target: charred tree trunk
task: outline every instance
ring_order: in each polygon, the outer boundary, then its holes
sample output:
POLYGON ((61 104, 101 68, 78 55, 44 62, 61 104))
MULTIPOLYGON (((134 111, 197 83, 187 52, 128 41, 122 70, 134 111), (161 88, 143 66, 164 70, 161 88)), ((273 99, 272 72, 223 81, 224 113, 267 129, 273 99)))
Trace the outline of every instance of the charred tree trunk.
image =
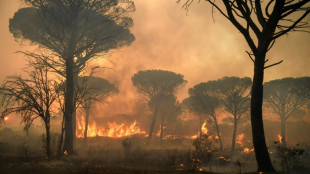
POLYGON ((73 57, 68 57, 66 61, 66 83, 65 102, 65 113, 64 111, 65 119, 65 136, 64 147, 64 151, 66 151, 68 155, 70 155, 74 153, 73 142, 73 137, 72 120, 74 109, 74 82, 73 61, 73 57))
POLYGON ((75 148, 76 140, 76 99, 77 101, 75 94, 77 89, 78 79, 78 71, 76 67, 73 71, 73 78, 74 84, 77 84, 75 85, 74 86, 74 100, 73 98, 74 103, 73 107, 74 107, 72 115, 72 129, 73 135, 72 133, 73 137, 73 145, 75 148))
POLYGON ((223 149, 223 143, 222 142, 220 133, 219 128, 217 121, 216 116, 212 116, 214 120, 216 128, 218 139, 219 141, 220 151, 224 150, 223 149))
POLYGON ((255 53, 254 72, 253 83, 251 93, 251 119, 252 135, 255 152, 258 169, 259 172, 273 172, 275 171, 272 165, 266 144, 264 130, 262 115, 263 92, 264 65, 265 61, 266 52, 262 53, 255 53))
POLYGON ((282 140, 281 138, 282 143, 282 147, 285 148, 286 148, 286 120, 283 115, 283 118, 281 115, 281 132, 282 140))
POLYGON ((150 128, 149 134, 147 142, 147 146, 148 145, 152 137, 156 121, 157 114, 158 110, 158 108, 156 105, 153 115, 152 122, 150 128))
POLYGON ((88 101, 86 101, 85 108, 85 121, 84 136, 84 141, 86 144, 87 140, 87 136, 88 128, 89 119, 90 109, 91 103, 91 99, 88 99, 88 101))
POLYGON ((50 160, 51 158, 51 153, 50 138, 50 120, 51 119, 47 118, 43 121, 45 122, 46 134, 46 151, 47 159, 50 160))
POLYGON ((237 123, 238 125, 237 115, 234 115, 234 123, 233 132, 232 139, 231 154, 233 155, 235 151, 236 136, 237 130, 237 125, 238 127, 237 123))
POLYGON ((62 148, 63 142, 64 128, 64 123, 65 123, 64 119, 65 119, 63 114, 63 117, 61 127, 61 132, 59 140, 59 142, 57 150, 57 155, 59 158, 62 154, 62 148))

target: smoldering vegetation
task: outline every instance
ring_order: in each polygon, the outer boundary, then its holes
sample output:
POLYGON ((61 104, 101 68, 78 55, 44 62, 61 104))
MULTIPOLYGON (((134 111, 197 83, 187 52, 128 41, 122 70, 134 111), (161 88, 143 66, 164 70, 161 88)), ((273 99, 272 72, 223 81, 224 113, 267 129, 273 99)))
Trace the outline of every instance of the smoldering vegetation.
MULTIPOLYGON (((136 134, 131 136, 117 137, 106 137, 100 136, 88 137, 87 142, 84 141, 83 137, 76 139, 76 154, 69 156, 64 155, 60 157, 56 157, 57 147, 59 140, 59 132, 52 132, 51 137, 52 151, 54 156, 52 160, 47 160, 45 155, 44 138, 44 125, 32 125, 27 134, 23 129, 23 127, 15 128, 2 127, 0 134, 0 149, 1 171, 7 173, 39 173, 43 171, 47 173, 149 173, 250 173, 256 170, 255 158, 252 146, 249 121, 241 124, 238 132, 236 149, 236 153, 232 156, 230 151, 231 133, 234 126, 223 123, 219 125, 223 136, 224 150, 219 152, 219 143, 215 138, 216 132, 211 123, 207 123, 207 127, 208 131, 200 141, 197 137, 191 138, 190 135, 196 135, 199 130, 199 124, 197 119, 182 121, 166 129, 167 136, 161 141, 159 136, 154 136, 149 145, 146 145, 147 139, 144 134, 136 134), (178 133, 173 136, 172 133, 178 133)), ((307 135, 310 130, 310 123, 301 121, 287 122, 288 147, 294 147, 299 144, 297 148, 304 150, 304 153, 289 160, 291 169, 296 173, 306 173, 309 169, 309 160, 310 140, 307 135)), ((269 133, 266 136, 272 160, 276 168, 281 172, 281 158, 277 148, 281 147, 278 139, 280 124, 278 121, 265 121, 265 131, 269 133)), ((140 123, 141 128, 149 127, 140 123)), ((294 153, 300 153, 300 150, 296 149, 294 153)), ((52 126, 57 129, 57 124, 52 126)), ((99 127, 104 126, 99 124, 99 127)))

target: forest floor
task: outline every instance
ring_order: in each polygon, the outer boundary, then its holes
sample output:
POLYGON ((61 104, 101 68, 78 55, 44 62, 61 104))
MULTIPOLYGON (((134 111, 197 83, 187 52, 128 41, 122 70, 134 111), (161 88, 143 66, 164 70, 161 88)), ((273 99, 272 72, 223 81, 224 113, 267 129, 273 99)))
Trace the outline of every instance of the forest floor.
MULTIPOLYGON (((153 166, 135 165, 131 162, 127 163, 125 162, 115 163, 103 163, 99 161, 88 161, 84 159, 79 158, 74 158, 57 160, 53 160, 49 161, 40 159, 28 159, 28 161, 22 160, 15 158, 15 159, 11 157, 11 159, 1 159, 0 169, 0 173, 7 174, 42 174, 40 173, 49 174, 97 174, 101 173, 108 174, 159 174, 161 173, 166 174, 201 173, 208 173, 212 174, 215 172, 209 172, 207 168, 204 171, 204 167, 198 168, 190 168, 178 166, 176 167, 159 167, 155 165, 153 166)), ((230 173, 240 173, 238 172, 227 172, 230 173)))
MULTIPOLYGON (((114 139, 93 138, 89 140, 87 146, 80 140, 77 141, 76 154, 69 156, 64 155, 59 158, 52 157, 52 160, 47 160, 44 156, 44 150, 36 144, 26 146, 23 144, 14 146, 9 144, 0 143, 0 174, 79 174, 156 174, 174 174, 197 173, 207 173, 211 174, 230 173, 235 173, 254 174, 257 169, 254 152, 243 154, 239 148, 232 158, 230 151, 208 151, 210 150, 199 151, 189 148, 192 143, 186 143, 187 146, 175 148, 178 143, 174 143, 170 146, 157 146, 147 147, 140 143, 138 145, 132 144, 127 150, 122 145, 122 141, 114 139)), ((310 155, 306 153, 305 157, 301 159, 299 169, 294 171, 290 171, 291 174, 310 174, 310 155)), ((272 152, 271 157, 277 170, 281 171, 276 156, 272 152)), ((55 152, 55 148, 53 148, 52 152, 55 152)), ((309 152, 310 150, 307 149, 304 151, 309 152)))

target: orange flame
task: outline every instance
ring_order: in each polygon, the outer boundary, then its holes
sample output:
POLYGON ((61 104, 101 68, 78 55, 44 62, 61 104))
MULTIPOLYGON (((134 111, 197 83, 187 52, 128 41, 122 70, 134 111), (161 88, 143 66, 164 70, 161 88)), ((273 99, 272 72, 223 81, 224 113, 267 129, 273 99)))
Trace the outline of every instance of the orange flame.
MULTIPOLYGON (((203 135, 207 135, 208 133, 208 128, 206 126, 207 123, 206 120, 205 120, 201 127, 201 130, 203 135)), ((200 136, 200 132, 197 133, 197 134, 187 137, 188 138, 192 139, 196 139, 200 136)))
MULTIPOLYGON (((138 125, 136 119, 130 126, 126 126, 124 123, 118 124, 114 122, 108 122, 108 129, 98 127, 94 121, 90 124, 88 125, 87 136, 88 137, 102 136, 109 137, 121 137, 130 136, 136 134, 145 134, 146 132, 140 129, 138 125)), ((85 122, 82 118, 82 120, 78 122, 78 129, 76 133, 76 136, 79 137, 84 137, 85 123, 85 122)))
POLYGON ((208 130, 206 126, 207 123, 206 120, 205 120, 201 128, 202 130, 202 134, 205 134, 205 136, 208 132, 208 130))
POLYGON ((236 140, 236 142, 238 145, 239 143, 242 148, 244 145, 243 138, 244 140, 245 134, 243 133, 238 135, 237 134, 236 140))
POLYGON ((4 118, 4 121, 7 121, 9 119, 6 115, 4 118))
POLYGON ((249 154, 249 153, 254 151, 254 148, 248 149, 250 148, 244 148, 242 152, 244 154, 249 154))
POLYGON ((277 136, 277 137, 280 143, 282 144, 282 137, 279 133, 277 136))

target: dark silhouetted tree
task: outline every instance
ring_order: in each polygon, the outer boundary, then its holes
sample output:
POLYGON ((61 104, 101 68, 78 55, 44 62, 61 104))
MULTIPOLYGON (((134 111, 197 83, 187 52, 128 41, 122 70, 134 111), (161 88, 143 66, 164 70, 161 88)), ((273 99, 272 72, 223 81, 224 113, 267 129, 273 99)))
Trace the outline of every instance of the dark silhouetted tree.
POLYGON ((1 118, 11 113, 16 113, 20 115, 23 123, 25 123, 25 129, 28 130, 32 123, 36 118, 41 118, 44 122, 46 130, 46 154, 48 159, 52 158, 51 157, 50 132, 50 121, 52 109, 52 106, 57 97, 58 89, 58 85, 55 81, 48 78, 48 67, 41 67, 35 66, 33 71, 25 73, 30 77, 26 78, 19 76, 9 76, 2 85, 0 89, 0 94, 2 97, 2 105, 5 109, 1 114, 1 118))
MULTIPOLYGON (((158 113, 158 117, 160 121, 160 140, 162 144, 162 142, 164 135, 164 131, 165 127, 167 127, 169 123, 176 121, 177 117, 182 114, 182 109, 180 103, 179 103, 174 95, 169 95, 167 96, 162 96, 162 98, 160 100, 161 103, 160 106, 158 113)), ((151 100, 150 105, 154 104, 153 103, 151 100)), ((152 107, 151 105, 150 107, 152 107)), ((154 110, 153 108, 152 110, 154 110)))
POLYGON ((108 80, 98 77, 89 76, 85 76, 83 77, 79 77, 78 82, 78 86, 79 84, 80 88, 85 88, 82 90, 84 94, 81 95, 81 104, 85 112, 85 118, 84 141, 87 141, 87 135, 89 118, 90 110, 91 106, 96 102, 101 102, 115 94, 119 92, 116 86, 108 81, 108 80))
POLYGON ((190 109, 190 110, 199 114, 200 116, 200 140, 202 136, 202 129, 203 119, 202 117, 206 115, 209 116, 214 123, 216 129, 219 142, 220 150, 223 150, 223 145, 221 136, 219 128, 218 121, 216 113, 216 108, 217 110, 220 106, 220 100, 216 97, 211 95, 213 89, 209 87, 208 83, 202 82, 189 89, 188 92, 190 96, 182 102, 190 109))
POLYGON ((210 81, 205 85, 209 85, 210 90, 211 89, 209 94, 214 96, 218 98, 225 109, 226 111, 232 115, 232 117, 228 115, 228 116, 233 122, 234 128, 233 126, 233 130, 231 152, 234 153, 235 149, 236 134, 237 132, 238 123, 241 118, 250 108, 250 97, 249 99, 250 93, 251 83, 252 83, 251 79, 247 77, 242 78, 236 77, 225 77, 216 81, 210 81))
POLYGON ((66 87, 64 107, 65 129, 65 134, 64 149, 70 156, 74 151, 73 144, 73 140, 75 136, 75 118, 74 114, 75 110, 74 103, 74 91, 77 85, 75 85, 79 74, 93 58, 101 57, 110 50, 119 48, 123 46, 129 45, 134 41, 134 37, 130 32, 128 28, 132 26, 132 19, 126 16, 127 12, 131 12, 135 10, 134 3, 130 0, 73 0, 64 0, 60 1, 48 0, 23 0, 31 7, 22 8, 16 12, 9 25, 10 31, 16 39, 22 39, 29 40, 33 43, 39 45, 41 49, 39 52, 25 52, 26 55, 40 60, 66 79, 66 87))
MULTIPOLYGON (((258 169, 259 172, 272 172, 274 171, 267 148, 265 138, 262 115, 263 91, 263 86, 264 70, 280 63, 283 61, 267 65, 268 59, 266 57, 267 53, 272 47, 277 39, 284 35, 285 35, 292 31, 305 31, 309 26, 305 18, 310 13, 309 4, 310 0, 269 0, 265 1, 257 0, 220 0, 216 1, 210 0, 206 0, 211 6, 229 21, 233 24, 233 25, 244 37, 251 51, 247 52, 254 65, 254 74, 251 95, 251 120, 253 141, 258 169)), ((187 9, 195 0, 185 0, 183 7, 187 9)), ((176 1, 180 2, 181 0, 176 1)))
POLYGON ((287 78, 269 81, 264 84, 264 101, 266 102, 267 106, 271 107, 274 112, 280 116, 281 126, 282 145, 286 148, 286 123, 287 119, 294 115, 294 113, 303 107, 310 100, 307 96, 310 92, 310 77, 303 77, 299 78, 287 78))
POLYGON ((164 96, 174 95, 174 94, 178 88, 179 87, 186 82, 181 74, 177 74, 173 72, 162 70, 147 70, 145 71, 140 71, 137 73, 132 77, 132 81, 133 85, 137 88, 139 92, 145 96, 147 101, 151 107, 150 108, 153 113, 153 116, 150 128, 148 139, 148 144, 152 137, 154 128, 158 114, 162 104, 164 96))

